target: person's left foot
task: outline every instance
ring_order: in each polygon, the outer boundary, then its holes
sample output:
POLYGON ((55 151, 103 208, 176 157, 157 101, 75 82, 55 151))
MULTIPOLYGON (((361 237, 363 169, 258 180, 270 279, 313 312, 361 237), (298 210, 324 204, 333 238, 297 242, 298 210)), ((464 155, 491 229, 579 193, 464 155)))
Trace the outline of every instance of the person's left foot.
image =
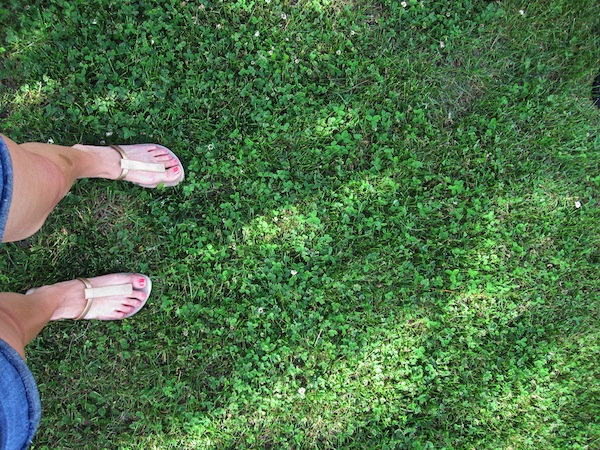
POLYGON ((107 275, 88 279, 82 278, 28 290, 27 295, 40 295, 53 296, 61 301, 51 320, 72 319, 84 319, 117 320, 132 316, 142 308, 148 299, 151 289, 151 281, 147 276, 139 274, 129 274, 123 273, 107 275))

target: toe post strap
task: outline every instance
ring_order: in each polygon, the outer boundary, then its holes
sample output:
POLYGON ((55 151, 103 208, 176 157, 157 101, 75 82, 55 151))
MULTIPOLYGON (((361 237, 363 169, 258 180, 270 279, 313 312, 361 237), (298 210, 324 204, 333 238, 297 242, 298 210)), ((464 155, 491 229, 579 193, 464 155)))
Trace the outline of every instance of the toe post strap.
POLYGON ((157 173, 165 173, 166 171, 165 165, 160 163, 152 163, 130 160, 124 150, 120 146, 116 145, 111 145, 110 147, 116 150, 120 154, 121 158, 120 166, 122 170, 120 175, 116 180, 123 180, 126 176, 129 170, 136 170, 157 173))
POLYGON ((80 277, 78 280, 82 282, 85 286, 84 294, 87 301, 86 305, 83 311, 75 320, 80 320, 85 318, 91 307, 94 299, 95 298, 119 295, 129 295, 133 293, 133 288, 132 284, 117 285, 94 288, 91 284, 88 279, 80 277))

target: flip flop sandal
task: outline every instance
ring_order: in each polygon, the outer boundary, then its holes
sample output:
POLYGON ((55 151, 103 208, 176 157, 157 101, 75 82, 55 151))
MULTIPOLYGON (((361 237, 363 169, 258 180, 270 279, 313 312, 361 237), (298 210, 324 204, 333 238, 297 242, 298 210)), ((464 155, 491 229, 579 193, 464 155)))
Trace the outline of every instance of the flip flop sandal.
MULTIPOLYGON (((83 277, 75 278, 80 281, 85 285, 84 294, 85 299, 87 302, 83 312, 76 318, 73 320, 80 320, 85 319, 93 304, 93 300, 96 298, 120 295, 130 295, 133 291, 133 285, 130 283, 119 285, 115 285, 100 287, 93 287, 88 279, 83 277)), ((130 313, 123 317, 123 319, 128 318, 134 315, 142 309, 146 303, 151 291, 152 285, 150 278, 144 275, 142 275, 146 280, 145 287, 141 290, 146 293, 146 299, 136 308, 130 313)), ((36 291, 39 288, 30 288, 25 295, 29 295, 36 291)), ((122 275, 130 275, 127 273, 122 273, 122 275)))
MULTIPOLYGON (((121 173, 117 180, 124 180, 130 169, 133 170, 155 173, 165 173, 166 171, 165 165, 161 163, 153 163, 130 160, 125 151, 119 145, 110 145, 110 147, 116 150, 121 155, 121 161, 120 163, 122 172, 121 173)), ((167 187, 176 185, 182 181, 184 177, 184 171, 181 164, 178 165, 181 171, 181 175, 177 180, 166 182, 166 181, 157 183, 153 185, 146 185, 135 182, 134 183, 146 188, 154 188, 158 186, 158 184, 162 183, 167 187)), ((165 147, 161 147, 168 151, 170 155, 177 159, 176 155, 165 147)))
MULTIPOLYGON (((85 285, 84 293, 87 303, 82 313, 76 318, 73 320, 81 320, 85 318, 93 304, 93 300, 96 298, 120 295, 130 295, 133 291, 133 285, 130 283, 119 285, 115 285, 100 287, 93 287, 87 278, 80 277, 76 279, 80 281, 85 285)), ((146 299, 136 308, 130 313, 123 317, 124 319, 133 316, 143 308, 146 303, 151 291, 151 281, 148 277, 144 276, 147 281, 144 288, 140 290, 146 293, 146 299)))

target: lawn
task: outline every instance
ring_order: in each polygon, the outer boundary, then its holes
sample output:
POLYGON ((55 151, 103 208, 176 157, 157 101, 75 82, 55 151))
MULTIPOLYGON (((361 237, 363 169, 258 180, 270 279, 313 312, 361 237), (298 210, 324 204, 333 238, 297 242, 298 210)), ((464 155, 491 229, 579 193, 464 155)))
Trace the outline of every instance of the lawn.
POLYGON ((123 182, 80 180, 36 235, 26 241, 0 246, 0 287, 9 292, 78 277, 125 271, 145 272, 153 279, 153 295, 143 312, 122 322, 63 322, 50 324, 28 348, 28 362, 39 385, 44 414, 33 449, 600 449, 600 111, 592 102, 592 84, 600 70, 600 18, 597 1, 371 0, 33 0, 5 0, 0 7, 0 130, 16 141, 101 144, 159 142, 176 151, 186 167, 186 181, 176 188, 143 189, 123 182))

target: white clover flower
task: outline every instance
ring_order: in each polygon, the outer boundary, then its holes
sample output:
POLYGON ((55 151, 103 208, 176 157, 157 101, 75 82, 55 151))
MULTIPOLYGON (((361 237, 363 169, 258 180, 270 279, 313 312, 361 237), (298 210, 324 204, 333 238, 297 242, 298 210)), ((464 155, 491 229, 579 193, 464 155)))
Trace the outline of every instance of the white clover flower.
POLYGON ((295 270, 291 270, 290 272, 292 276, 296 276, 298 272, 295 270))
POLYGON ((260 315, 264 313, 264 309, 263 307, 259 307, 258 309, 257 307, 257 314, 260 315))
POLYGON ((222 25, 221 24, 217 24, 216 27, 217 29, 221 29, 222 27, 222 25))
POLYGON ((350 33, 351 36, 354 36, 356 34, 354 30, 351 30, 350 33))
POLYGON ((306 392, 306 389, 303 387, 302 387, 298 389, 298 394, 302 397, 304 397, 306 392))
POLYGON ((401 6, 404 8, 408 7, 407 6, 407 2, 406 1, 402 1, 404 2, 401 2, 401 6))
POLYGON ((341 55, 342 51, 341 53, 341 50, 338 49, 336 52, 336 53, 338 56, 341 55))
POLYGON ((257 30, 254 34, 255 37, 258 37, 260 34, 259 30, 258 32, 257 30))
POLYGON ((54 140, 51 138, 50 137, 47 141, 48 144, 54 144, 54 140))
POLYGON ((266 3, 269 4, 271 0, 265 0, 266 3))
POLYGON ((441 49, 445 48, 445 43, 444 41, 440 41, 440 48, 443 48, 441 49))
POLYGON ((522 9, 520 10, 519 11, 520 16, 521 15, 525 15, 525 11, 522 9))
POLYGON ((211 143, 212 144, 208 144, 207 149, 208 147, 208 150, 212 151, 214 149, 214 145, 211 143))
POLYGON ((285 20, 287 19, 287 15, 284 13, 282 13, 281 16, 282 19, 285 20))
POLYGON ((582 205, 580 201, 576 201, 575 203, 575 207, 578 209, 581 208, 582 205))
POLYGON ((272 56, 274 52, 272 51, 274 50, 270 50, 269 49, 268 54, 272 56))
POLYGON ((113 135, 113 132, 112 131, 108 131, 105 133, 106 137, 109 137, 113 135))
POLYGON ((294 60, 295 64, 298 64, 299 63, 299 59, 297 58, 294 60))
POLYGON ((200 10, 204 10, 205 9, 205 5, 204 4, 200 4, 202 5, 198 5, 200 6, 198 7, 200 10))

